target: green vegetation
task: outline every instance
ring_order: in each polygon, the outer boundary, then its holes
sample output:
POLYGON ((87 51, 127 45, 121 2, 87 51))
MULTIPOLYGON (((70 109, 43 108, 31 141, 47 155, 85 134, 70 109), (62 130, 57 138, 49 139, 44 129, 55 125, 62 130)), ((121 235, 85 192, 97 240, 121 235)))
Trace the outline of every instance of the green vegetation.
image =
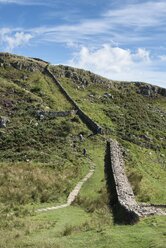
POLYGON ((59 78, 63 85, 82 108, 87 113, 105 129, 105 138, 113 137, 119 140, 125 149, 126 167, 129 177, 129 179, 137 196, 138 201, 156 203, 166 203, 165 192, 165 186, 166 166, 165 168, 166 160, 166 113, 164 110, 164 106, 166 106, 166 97, 160 96, 153 98, 143 96, 137 93, 137 87, 133 84, 125 84, 124 86, 118 83, 110 88, 110 86, 108 82, 101 84, 96 82, 95 84, 90 83, 85 87, 78 88, 76 82, 71 81, 71 79, 59 78))
POLYGON ((3 208, 7 206, 6 211, 10 211, 21 206, 28 204, 51 203, 50 202, 58 203, 65 199, 77 181, 83 177, 87 171, 88 167, 86 159, 82 157, 82 152, 79 146, 80 141, 78 135, 81 131, 87 133, 86 127, 80 121, 76 116, 72 116, 51 119, 45 118, 41 120, 36 114, 38 110, 53 111, 63 111, 72 109, 72 107, 54 84, 50 78, 40 72, 35 72, 19 71, 11 67, 0 70, 0 104, 1 116, 5 116, 8 120, 6 128, 0 128, 0 161, 1 159, 0 173, 1 183, 0 196, 3 208))
POLYGON ((129 179, 133 185, 134 191, 138 199, 138 201, 143 202, 148 202, 161 204, 165 204, 166 200, 165 189, 165 176, 166 171, 165 162, 165 158, 166 154, 164 150, 162 152, 164 153, 154 151, 154 150, 144 148, 140 147, 139 146, 134 144, 129 143, 125 145, 127 145, 128 149, 128 154, 126 164, 126 168, 128 173, 129 179))
POLYGON ((123 146, 126 163, 126 171, 138 201, 162 204, 166 203, 165 187, 166 161, 166 97, 159 95, 155 97, 139 95, 137 87, 134 83, 113 82, 86 71, 68 68, 67 70, 62 66, 50 66, 53 71, 67 91, 85 112, 105 129, 104 135, 96 135, 88 137, 91 133, 76 115, 53 118, 37 116, 38 111, 66 111, 74 109, 52 80, 45 72, 46 63, 15 56, 8 56, 4 59, 1 55, 0 60, 5 65, 0 68, 0 116, 7 118, 6 128, 0 128, 0 211, 1 215, 0 224, 0 234, 1 238, 0 247, 5 248, 25 247, 44 248, 85 247, 114 248, 129 247, 150 248, 154 247, 165 248, 165 216, 144 218, 137 224, 133 226, 115 225, 111 210, 107 208, 109 200, 106 190, 104 171, 104 157, 106 140, 110 137, 117 139, 123 146), (73 205, 67 208, 36 214, 35 209, 59 205, 65 203, 69 193, 84 176, 92 165, 96 166, 95 172, 91 179, 86 182, 73 205), (82 151, 85 147, 87 151, 87 156, 83 156, 82 151), (84 138, 82 142, 78 134, 82 133, 84 138))

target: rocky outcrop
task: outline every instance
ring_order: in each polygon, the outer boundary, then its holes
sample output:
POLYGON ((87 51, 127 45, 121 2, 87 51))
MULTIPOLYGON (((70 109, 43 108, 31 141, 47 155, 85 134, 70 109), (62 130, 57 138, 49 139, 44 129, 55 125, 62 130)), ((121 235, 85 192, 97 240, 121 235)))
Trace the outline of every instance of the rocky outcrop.
POLYGON ((156 97, 159 93, 159 95, 166 96, 166 89, 156 86, 154 86, 152 85, 139 82, 136 82, 135 84, 138 88, 137 92, 140 94, 142 94, 143 96, 152 97, 156 97))
POLYGON ((114 141, 110 139, 107 143, 105 159, 105 172, 107 184, 107 187, 111 197, 110 200, 110 204, 115 210, 120 212, 123 213, 121 217, 123 220, 125 217, 125 222, 129 223, 133 223, 139 220, 140 217, 142 217, 156 214, 161 215, 166 215, 165 206, 164 208, 165 204, 160 207, 160 205, 142 205, 137 203, 131 186, 126 175, 124 165, 125 167, 123 158, 122 151, 117 141, 114 141))
POLYGON ((37 58, 26 58, 22 56, 13 55, 8 53, 0 53, 0 66, 5 68, 12 67, 13 67, 18 70, 23 70, 32 72, 37 71, 44 71, 45 67, 48 63, 48 62, 42 60, 37 58))
POLYGON ((73 83, 74 83, 78 86, 76 87, 83 87, 83 88, 93 83, 94 84, 100 83, 101 84, 105 84, 109 87, 112 87, 114 84, 115 83, 111 80, 105 78, 89 71, 88 71, 81 69, 76 68, 69 66, 60 65, 53 68, 54 73, 56 74, 58 78, 65 77, 71 79, 73 83))

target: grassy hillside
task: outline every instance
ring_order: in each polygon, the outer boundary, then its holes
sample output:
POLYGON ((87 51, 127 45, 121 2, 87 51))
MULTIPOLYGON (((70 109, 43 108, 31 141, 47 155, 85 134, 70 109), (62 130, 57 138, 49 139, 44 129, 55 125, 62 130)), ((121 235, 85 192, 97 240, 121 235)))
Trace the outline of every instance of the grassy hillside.
MULTIPOLYGON (((51 79, 46 76, 43 72, 39 70, 31 72, 26 70, 19 70, 9 66, 0 68, 0 117, 7 119, 6 128, 0 128, 0 168, 1 186, 0 195, 2 204, 9 205, 11 211, 11 206, 20 205, 24 205, 30 203, 43 203, 53 201, 58 202, 60 198, 66 197, 77 180, 84 174, 87 169, 86 160, 82 155, 82 151, 79 145, 79 132, 89 132, 86 128, 75 115, 65 117, 40 119, 37 115, 37 111, 64 111, 71 110, 72 106, 69 104, 51 79)), ((39 64, 33 61, 34 68, 39 64)))
POLYGON ((52 67, 52 71, 59 76, 60 81, 70 94, 82 108, 87 113, 105 129, 105 138, 113 137, 119 140, 125 149, 126 167, 127 172, 135 193, 139 201, 155 203, 165 203, 166 201, 165 189, 166 163, 166 98, 163 94, 147 95, 141 94, 141 90, 143 86, 147 87, 143 82, 139 88, 137 83, 113 82, 94 75, 94 79, 91 73, 67 67, 68 68, 60 66, 59 68, 52 67), (85 78, 86 73, 91 76, 91 80, 86 76, 86 82, 80 82, 79 78, 83 77, 85 78), (70 71, 69 77, 64 76, 70 71), (79 81, 75 80, 76 77, 79 81))
POLYGON ((106 190, 104 174, 104 158, 106 139, 112 137, 118 140, 124 148, 124 154, 126 162, 126 171, 138 201, 162 204, 166 203, 165 187, 166 166, 166 98, 163 90, 144 84, 111 81, 87 71, 63 66, 50 66, 50 68, 68 92, 84 111, 104 128, 104 134, 88 137, 91 133, 88 129, 75 114, 63 117, 57 117, 39 116, 39 111, 51 112, 72 110, 73 108, 52 80, 45 72, 45 67, 49 64, 44 61, 0 53, 0 118, 6 121, 6 127, 0 128, 0 210, 1 214, 0 227, 1 242, 0 247, 6 248, 15 247, 52 247, 56 248, 72 247, 110 247, 110 242, 115 247, 140 247, 144 248, 151 247, 164 248, 165 232, 165 217, 156 217, 146 218, 136 225, 131 227, 114 225, 114 221, 112 213, 108 206, 109 199, 106 190), (83 187, 73 206, 51 212, 38 214, 34 212, 35 209, 47 206, 55 206, 64 203, 69 193, 80 179, 88 172, 91 162, 97 166, 93 176, 83 187), (87 156, 83 156, 83 148, 87 148, 87 156), (82 133, 85 138, 82 142, 78 134, 82 133))

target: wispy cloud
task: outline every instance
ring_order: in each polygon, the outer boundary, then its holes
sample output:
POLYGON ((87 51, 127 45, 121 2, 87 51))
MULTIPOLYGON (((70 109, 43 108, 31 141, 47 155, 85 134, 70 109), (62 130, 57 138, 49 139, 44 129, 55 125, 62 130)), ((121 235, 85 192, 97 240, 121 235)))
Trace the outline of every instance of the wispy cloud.
POLYGON ((25 5, 50 5, 54 4, 54 1, 52 0, 43 1, 41 0, 0 0, 0 4, 10 4, 25 5))
MULTIPOLYGON (((83 19, 74 23, 70 24, 63 23, 58 25, 34 27, 28 29, 23 32, 28 32, 38 39, 48 42, 52 42, 73 43, 100 45, 104 43, 109 43, 111 39, 114 43, 128 45, 132 45, 137 46, 138 43, 143 44, 147 47, 149 46, 149 41, 162 41, 162 42, 166 41, 166 37, 164 31, 166 31, 166 4, 164 1, 154 2, 150 2, 133 4, 121 6, 121 9, 113 9, 101 14, 98 18, 90 19, 83 19), (154 30, 155 28, 155 32, 151 32, 154 30)), ((0 2, 11 2, 21 4, 42 4, 46 2, 38 0, 32 2, 31 0, 0 0, 0 2)), ((54 2, 51 0, 46 3, 54 2)))
POLYGON ((166 41, 165 30, 166 32, 166 4, 163 0, 159 2, 152 2, 140 3, 124 6, 119 9, 114 9, 107 11, 99 16, 98 18, 90 19, 83 19, 73 24, 64 24, 52 26, 45 26, 34 28, 30 31, 34 32, 46 41, 57 42, 74 42, 82 44, 98 44, 100 45, 111 40, 120 44, 135 45, 142 43, 149 47, 149 41, 153 42, 162 41, 166 41))
POLYGON ((138 28, 155 26, 158 25, 165 25, 166 7, 166 2, 164 1, 159 1, 153 2, 155 1, 148 1, 150 2, 146 2, 134 4, 130 4, 126 6, 116 9, 110 10, 104 14, 104 17, 107 18, 111 19, 111 21, 114 25, 133 26, 137 26, 138 28))
POLYGON ((166 55, 163 55, 159 56, 160 60, 164 62, 166 62, 166 55))

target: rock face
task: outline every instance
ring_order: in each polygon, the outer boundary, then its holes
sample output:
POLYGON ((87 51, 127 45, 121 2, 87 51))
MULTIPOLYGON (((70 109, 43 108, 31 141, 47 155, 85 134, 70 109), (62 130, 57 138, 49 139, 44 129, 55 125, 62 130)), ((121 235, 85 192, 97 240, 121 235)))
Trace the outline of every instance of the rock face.
POLYGON ((148 97, 155 97, 159 94, 163 96, 166 96, 166 89, 158 87, 159 86, 155 86, 143 83, 137 82, 135 83, 138 88, 138 92, 137 90, 138 93, 148 97))
POLYGON ((44 71, 45 67, 48 63, 48 62, 42 60, 37 58, 26 58, 21 56, 13 55, 12 55, 8 53, 0 53, 0 66, 5 68, 12 67, 13 67, 18 70, 24 70, 32 72, 37 71, 44 71))

